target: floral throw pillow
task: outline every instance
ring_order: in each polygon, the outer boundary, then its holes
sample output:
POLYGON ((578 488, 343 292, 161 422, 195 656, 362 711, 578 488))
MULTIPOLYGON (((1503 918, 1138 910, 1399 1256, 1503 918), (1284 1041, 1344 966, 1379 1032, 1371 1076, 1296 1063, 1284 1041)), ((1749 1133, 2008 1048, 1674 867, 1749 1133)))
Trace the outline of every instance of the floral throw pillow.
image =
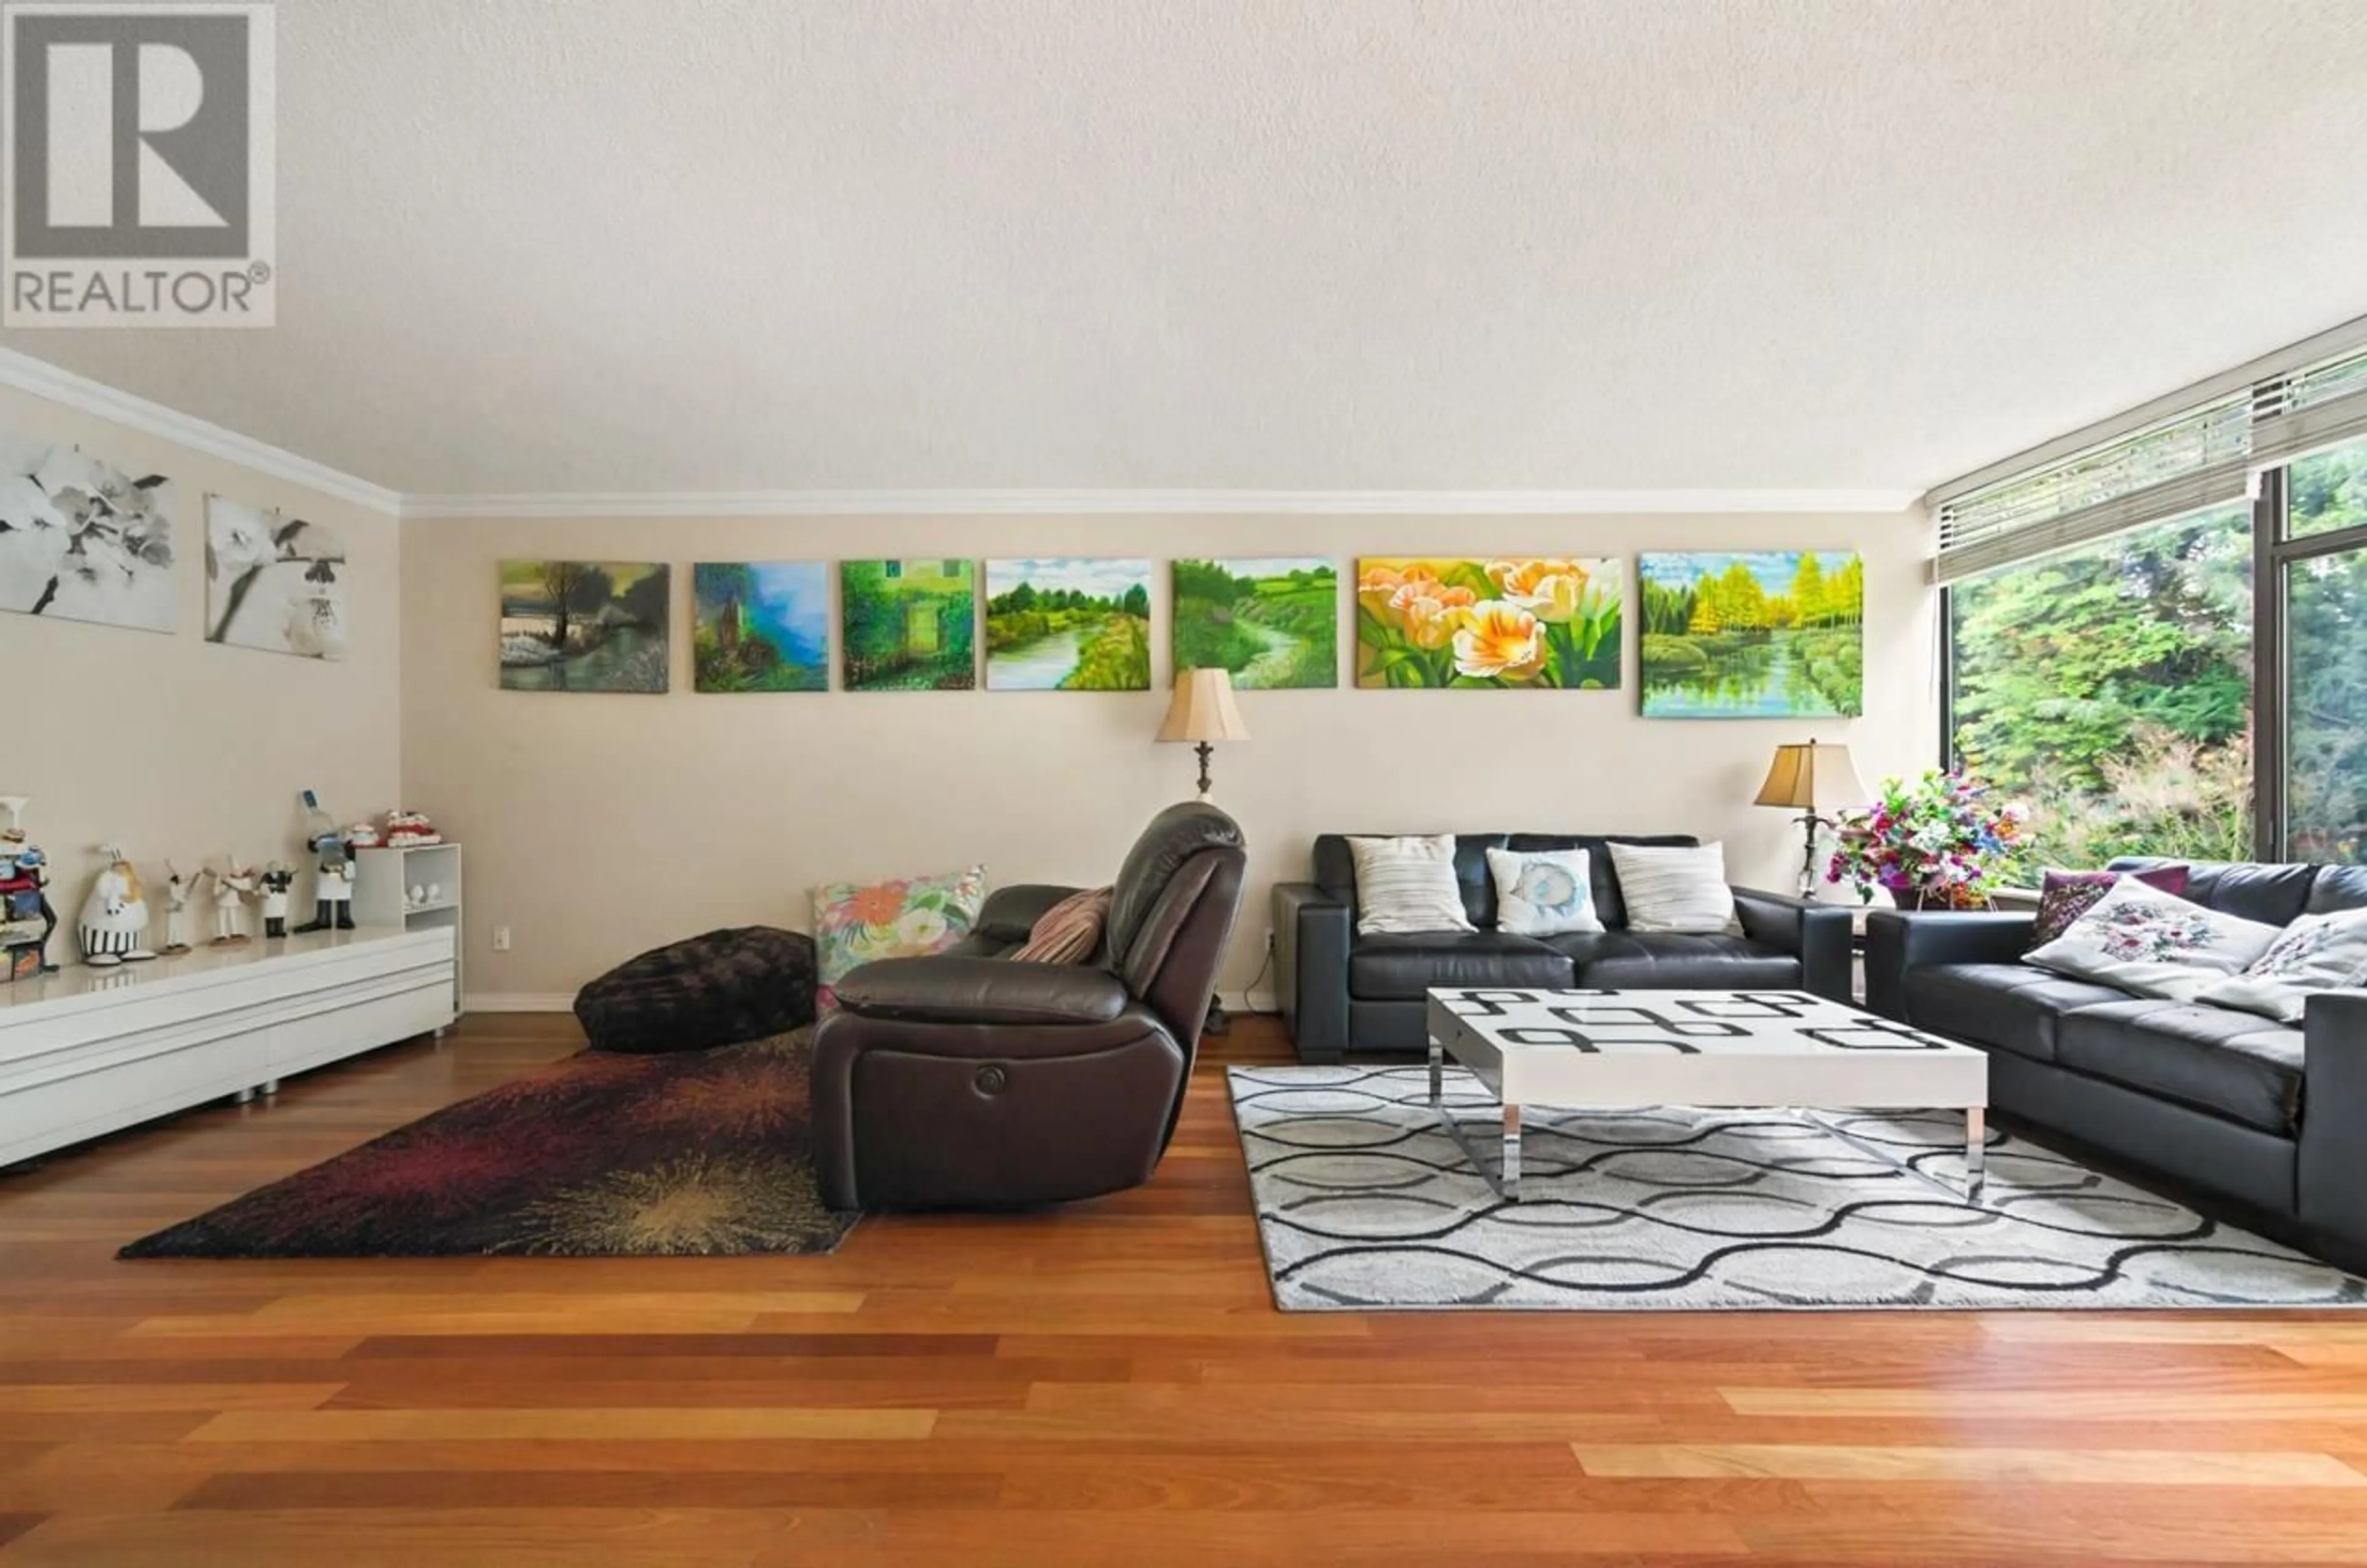
POLYGON ((2108 871, 2077 872, 2048 870, 2044 874, 2041 898, 2026 953, 2060 938, 2078 918, 2088 912, 2125 876, 2172 896, 2183 897, 2188 887, 2189 867, 2170 864, 2131 873, 2108 871))
POLYGON ((2242 972, 2263 955, 2281 934, 2279 928, 2204 908, 2129 878, 2115 884, 2093 908, 2078 919, 2063 935, 2026 954, 2026 962, 2058 973, 2093 980, 2139 995, 2190 1002, 2215 981, 2242 972))
POLYGON ((962 873, 863 885, 845 883, 821 885, 813 890, 813 932, 817 949, 818 1010, 825 1013, 835 1007, 834 985, 855 967, 878 959, 925 955, 945 950, 970 933, 985 898, 986 867, 975 864, 962 873))
POLYGON ((2265 953, 2240 975, 2216 981, 2197 995, 2197 1001, 2259 1013, 2290 1023, 2302 1022, 2307 999, 2314 991, 2367 985, 2367 910, 2350 910, 2300 918, 2285 929, 2265 953))

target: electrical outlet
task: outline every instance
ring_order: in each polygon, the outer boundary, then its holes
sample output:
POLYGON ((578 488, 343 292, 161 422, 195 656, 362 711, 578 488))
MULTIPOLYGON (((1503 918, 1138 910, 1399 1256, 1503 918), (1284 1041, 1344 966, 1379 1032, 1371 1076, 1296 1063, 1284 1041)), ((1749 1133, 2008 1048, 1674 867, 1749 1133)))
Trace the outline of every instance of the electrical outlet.
POLYGON ((504 953, 511 951, 512 945, 512 938, 511 928, 506 925, 498 925, 493 928, 492 942, 493 952, 504 953))
POLYGON ((1275 946, 1275 933, 1273 928, 1268 927, 1264 933, 1263 951, 1269 956, 1274 953, 1275 946))

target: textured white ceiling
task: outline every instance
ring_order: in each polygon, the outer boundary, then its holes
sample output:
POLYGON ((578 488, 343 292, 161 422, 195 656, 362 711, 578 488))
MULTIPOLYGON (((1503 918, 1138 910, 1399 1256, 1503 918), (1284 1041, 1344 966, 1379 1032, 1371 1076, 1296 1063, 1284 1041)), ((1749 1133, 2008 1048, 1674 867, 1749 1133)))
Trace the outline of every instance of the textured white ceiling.
POLYGON ((1387 489, 1920 488, 2367 310, 2367 8, 2344 0, 280 0, 280 326, 266 332, 16 332, 6 344, 401 490, 431 492, 1019 486, 1387 489))

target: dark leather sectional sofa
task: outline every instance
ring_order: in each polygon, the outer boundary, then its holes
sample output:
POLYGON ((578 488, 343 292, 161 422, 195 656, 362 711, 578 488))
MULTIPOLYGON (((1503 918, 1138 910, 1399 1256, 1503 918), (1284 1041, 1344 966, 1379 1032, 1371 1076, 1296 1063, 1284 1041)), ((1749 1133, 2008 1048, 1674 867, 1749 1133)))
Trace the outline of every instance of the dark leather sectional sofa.
POLYGON ((1851 910, 1778 894, 1735 889, 1740 934, 1687 934, 1631 931, 1607 845, 1693 846, 1693 837, 1489 833, 1457 835, 1455 865, 1473 931, 1358 936, 1353 868, 1347 835, 1326 834, 1314 840, 1312 881, 1278 885, 1273 892, 1279 1008, 1302 1060, 1338 1063, 1347 1052, 1421 1052, 1428 1047, 1424 992, 1431 987, 1465 987, 1806 989, 1845 1001, 1851 995, 1851 910), (1490 847, 1513 850, 1588 849, 1596 907, 1607 931, 1533 939, 1495 931, 1495 893, 1484 853, 1490 847))
MULTIPOLYGON (((2058 1133, 2199 1196, 2232 1206, 2245 1221, 2355 1269, 2367 1262, 2367 991, 2336 991, 2311 997, 2300 1029, 2252 1013, 2143 998, 2020 963, 2034 919, 2029 914, 1878 912, 1868 918, 1866 978, 1873 1010, 1988 1050, 1992 1109, 2042 1132, 2058 1133)), ((2187 897, 2244 919, 2282 925, 2304 914, 2367 908, 2367 867, 2233 863, 2193 865, 2187 897)), ((2157 860, 2123 860, 2113 870, 2167 863, 2157 860)))

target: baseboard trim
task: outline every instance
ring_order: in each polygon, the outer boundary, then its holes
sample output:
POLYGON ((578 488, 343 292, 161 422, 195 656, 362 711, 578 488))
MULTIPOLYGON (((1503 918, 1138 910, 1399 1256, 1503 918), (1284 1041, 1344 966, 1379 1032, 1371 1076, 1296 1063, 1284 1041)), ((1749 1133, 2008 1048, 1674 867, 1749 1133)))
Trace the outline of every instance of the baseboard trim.
POLYGON ((469 993, 465 999, 465 1011, 490 1013, 565 1013, 572 1010, 573 993, 469 993))

